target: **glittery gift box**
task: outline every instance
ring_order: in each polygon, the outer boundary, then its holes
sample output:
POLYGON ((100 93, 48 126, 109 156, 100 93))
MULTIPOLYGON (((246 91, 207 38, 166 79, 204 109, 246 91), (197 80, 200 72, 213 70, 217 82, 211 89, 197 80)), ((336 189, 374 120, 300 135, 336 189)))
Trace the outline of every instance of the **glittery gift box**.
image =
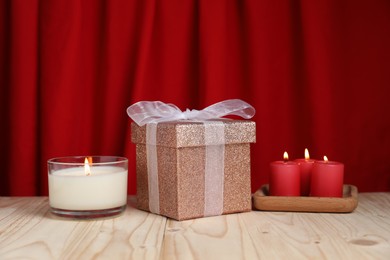
MULTIPOLYGON (((225 214, 249 211, 251 210, 250 157, 250 143, 254 143, 256 139, 255 130, 255 122, 247 120, 231 120, 220 119, 206 122, 212 126, 214 121, 218 126, 223 122, 222 141, 218 140, 209 140, 213 135, 212 131, 206 137, 205 130, 205 123, 201 122, 181 121, 165 122, 157 124, 155 135, 155 153, 157 164, 158 208, 156 213, 178 220, 192 219, 206 216, 205 211, 205 200, 208 200, 208 207, 218 204, 221 209, 221 214, 225 214), (213 176, 212 168, 206 164, 222 168, 222 182, 221 187, 223 195, 221 201, 212 197, 213 189, 209 184, 205 185, 206 167, 213 176), (209 148, 223 149, 222 157, 207 157, 206 153, 209 148)), ((153 144, 147 144, 147 127, 132 123, 132 142, 136 144, 137 201, 137 207, 143 210, 150 211, 150 181, 148 173, 148 146, 153 144)), ((215 134, 215 139, 220 138, 215 134)))

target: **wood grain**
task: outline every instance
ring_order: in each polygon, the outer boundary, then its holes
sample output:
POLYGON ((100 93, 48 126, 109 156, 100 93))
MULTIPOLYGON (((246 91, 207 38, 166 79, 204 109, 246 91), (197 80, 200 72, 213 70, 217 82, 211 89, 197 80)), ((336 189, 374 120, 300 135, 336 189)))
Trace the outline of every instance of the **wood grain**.
POLYGON ((164 238, 164 246, 162 254, 162 259, 240 259, 244 258, 249 259, 258 259, 257 255, 248 231, 243 221, 243 216, 250 213, 243 213, 239 214, 233 214, 216 217, 211 217, 194 220, 189 220, 180 222, 169 219, 164 238))
POLYGON ((48 198, 1 198, 0 225, 0 259, 19 259, 23 258, 36 259, 112 259, 132 259, 158 259, 160 254, 166 218, 138 210, 133 207, 134 202, 130 201, 126 211, 121 216, 114 218, 90 221, 76 221, 59 218, 49 213, 48 198))
POLYGON ((184 221, 176 221, 135 209, 134 197, 130 198, 126 211, 118 217, 90 221, 66 220, 53 216, 49 211, 47 197, 0 197, 0 259, 178 259, 389 259, 390 253, 390 193, 360 193, 358 207, 351 213, 310 213, 257 211, 184 221))

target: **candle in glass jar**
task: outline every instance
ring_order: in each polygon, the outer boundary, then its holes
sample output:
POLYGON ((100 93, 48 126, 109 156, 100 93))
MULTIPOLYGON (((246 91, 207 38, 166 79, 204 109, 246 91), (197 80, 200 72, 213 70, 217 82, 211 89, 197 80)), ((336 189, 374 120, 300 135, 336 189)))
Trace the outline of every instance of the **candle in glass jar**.
POLYGON ((305 149, 305 158, 293 160, 298 163, 300 167, 300 183, 301 195, 304 196, 309 196, 310 194, 311 178, 312 170, 314 163, 315 160, 310 159, 310 155, 309 154, 308 149, 305 149))
POLYGON ((86 157, 84 163, 78 162, 82 159, 78 157, 71 157, 55 158, 48 161, 49 169, 49 173, 48 177, 49 185, 49 202, 53 213, 64 216, 81 217, 90 217, 108 215, 121 212, 127 203, 127 159, 121 157, 99 156, 94 156, 96 163, 88 162, 86 157))
POLYGON ((343 197, 343 188, 344 168, 344 164, 337 162, 333 161, 329 161, 325 155, 324 157, 324 161, 316 161, 313 165, 311 181, 311 189, 310 196, 327 197, 343 197))
POLYGON ((300 169, 298 163, 292 161, 288 161, 288 155, 286 151, 284 154, 284 161, 277 161, 271 162, 270 167, 270 177, 269 192, 271 196, 300 196, 300 169))

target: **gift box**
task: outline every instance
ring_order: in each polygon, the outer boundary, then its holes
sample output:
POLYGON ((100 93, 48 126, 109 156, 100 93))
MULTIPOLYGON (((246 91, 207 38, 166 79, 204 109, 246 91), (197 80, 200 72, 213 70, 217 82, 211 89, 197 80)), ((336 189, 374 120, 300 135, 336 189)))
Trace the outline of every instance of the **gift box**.
MULTIPOLYGON (((157 122, 151 122, 144 124, 137 124, 133 122, 131 126, 131 141, 136 144, 137 205, 138 208, 178 220, 183 220, 209 216, 249 211, 251 210, 251 182, 250 159, 250 144, 256 141, 255 122, 247 120, 214 119, 210 120, 189 120, 180 120, 157 122)), ((144 108, 137 110, 139 114, 145 113, 144 108)))
POLYGON ((209 215, 214 215, 251 211, 250 152, 250 143, 255 142, 255 125, 254 121, 233 120, 207 121, 207 127, 213 132, 215 128, 222 127, 224 134, 223 138, 212 132, 208 135, 214 135, 215 140, 206 140, 204 123, 183 121, 167 122, 156 124, 156 144, 146 144, 147 125, 141 127, 132 122, 132 142, 136 144, 137 199, 137 204, 140 209, 150 211, 149 202, 149 193, 150 182, 148 174, 148 159, 147 152, 151 152, 149 146, 155 146, 157 174, 158 198, 158 209, 157 213, 174 219, 181 220, 203 217, 209 215), (209 196, 209 207, 222 208, 219 213, 210 208, 210 213, 205 212, 205 196, 209 196), (222 187, 220 192, 216 191, 218 185, 222 187), (219 174, 223 176, 205 176, 219 174))

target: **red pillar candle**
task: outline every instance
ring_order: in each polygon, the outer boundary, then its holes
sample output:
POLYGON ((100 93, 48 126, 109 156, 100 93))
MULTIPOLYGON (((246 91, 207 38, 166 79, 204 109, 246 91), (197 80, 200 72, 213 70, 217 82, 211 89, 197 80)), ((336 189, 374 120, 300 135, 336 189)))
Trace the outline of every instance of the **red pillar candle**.
POLYGON ((288 155, 286 151, 284 154, 284 161, 275 161, 270 163, 270 177, 269 192, 271 196, 300 196, 300 169, 298 163, 290 161, 288 161, 288 155))
POLYGON ((298 163, 300 167, 300 184, 301 196, 309 196, 310 194, 311 178, 312 170, 314 163, 315 160, 310 159, 310 155, 309 154, 308 149, 305 149, 305 158, 293 160, 298 163))
POLYGON ((328 197, 343 197, 343 188, 344 168, 344 164, 340 163, 341 162, 329 161, 327 159, 324 155, 324 161, 316 161, 313 166, 312 172, 311 183, 311 196, 328 197))

